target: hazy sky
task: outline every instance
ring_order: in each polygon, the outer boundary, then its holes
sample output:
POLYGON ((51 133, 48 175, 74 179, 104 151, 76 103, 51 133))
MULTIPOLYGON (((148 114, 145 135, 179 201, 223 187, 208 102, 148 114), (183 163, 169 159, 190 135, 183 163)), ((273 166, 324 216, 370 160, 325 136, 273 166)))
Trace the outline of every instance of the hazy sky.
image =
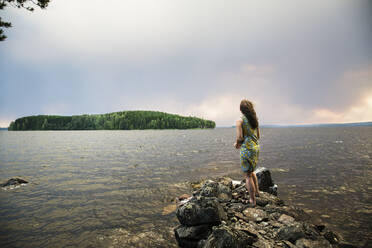
POLYGON ((31 12, 9 8, 0 12, 3 19, 11 21, 14 27, 5 31, 9 39, 0 43, 0 126, 7 127, 10 121, 22 116, 42 114, 53 114, 64 115, 104 113, 126 110, 155 110, 186 115, 192 115, 215 120, 218 126, 232 126, 240 115, 239 104, 242 97, 254 101, 260 124, 294 124, 372 121, 372 1, 345 0, 277 1, 161 0, 99 0, 52 0, 48 9, 31 12))

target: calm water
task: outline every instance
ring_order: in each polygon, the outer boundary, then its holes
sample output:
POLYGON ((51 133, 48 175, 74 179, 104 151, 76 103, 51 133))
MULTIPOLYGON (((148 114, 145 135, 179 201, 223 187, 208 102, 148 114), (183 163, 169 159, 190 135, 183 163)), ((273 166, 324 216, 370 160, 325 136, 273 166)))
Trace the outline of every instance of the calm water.
MULTIPOLYGON (((151 236, 164 241, 171 247, 176 246, 171 229, 178 224, 174 214, 168 211, 174 197, 190 190, 186 182, 228 174, 238 180, 240 176, 238 151, 232 147, 236 130, 229 128, 218 128, 213 130, 158 130, 136 131, 60 131, 0 132, 0 182, 16 176, 29 180, 29 185, 11 190, 0 190, 0 247, 117 247, 124 242, 120 239, 125 237, 126 242, 137 242, 138 237, 151 236)), ((288 202, 296 204, 326 223, 333 229, 340 232, 347 241, 361 246, 371 241, 372 233, 372 127, 306 127, 300 128, 264 128, 262 132, 260 165, 271 169, 275 181, 279 186, 280 196, 288 202)))

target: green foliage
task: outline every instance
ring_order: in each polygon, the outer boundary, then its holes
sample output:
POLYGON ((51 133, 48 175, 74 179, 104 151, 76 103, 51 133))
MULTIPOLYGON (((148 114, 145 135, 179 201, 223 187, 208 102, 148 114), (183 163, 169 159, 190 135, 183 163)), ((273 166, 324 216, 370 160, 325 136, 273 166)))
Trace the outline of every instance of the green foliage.
MULTIPOLYGON (((5 7, 10 6, 18 8, 22 8, 28 10, 28 11, 32 11, 34 10, 33 6, 37 6, 43 9, 47 7, 50 0, 0 0, 0 10, 4 10, 5 7)), ((3 34, 4 32, 2 28, 8 28, 12 26, 10 22, 3 22, 0 16, 0 41, 4 41, 7 37, 3 34)))
POLYGON ((121 130, 144 129, 179 129, 202 128, 215 128, 215 122, 195 117, 186 117, 178 115, 161 112, 151 111, 123 111, 121 112, 117 112, 105 114, 90 115, 68 116, 43 115, 23 117, 17 119, 11 123, 8 129, 9 131, 28 130, 121 130))

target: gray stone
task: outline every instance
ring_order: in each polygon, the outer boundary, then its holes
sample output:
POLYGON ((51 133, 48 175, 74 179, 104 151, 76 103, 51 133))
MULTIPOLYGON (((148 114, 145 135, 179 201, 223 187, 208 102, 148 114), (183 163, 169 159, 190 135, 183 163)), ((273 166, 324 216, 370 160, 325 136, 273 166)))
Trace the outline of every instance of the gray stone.
POLYGON ((28 183, 27 181, 20 178, 12 178, 10 179, 6 182, 2 184, 0 184, 1 187, 5 187, 16 186, 23 184, 27 184, 28 183))
POLYGON ((253 242, 257 240, 253 237, 242 231, 238 230, 237 230, 228 226, 218 226, 220 227, 213 228, 212 234, 210 235, 204 244, 203 248, 243 248, 248 247, 253 244, 253 242))
POLYGON ((262 191, 270 193, 273 191, 273 189, 271 189, 271 192, 270 191, 270 187, 273 187, 274 185, 273 181, 272 180, 270 171, 267 168, 263 167, 259 167, 255 172, 256 175, 258 180, 259 190, 262 191))
POLYGON ((207 225, 200 225, 198 226, 193 226, 189 227, 185 226, 180 226, 176 228, 175 229, 175 236, 179 246, 181 247, 185 247, 189 248, 193 247, 197 247, 199 240, 204 239, 206 239, 209 235, 211 231, 211 226, 207 225))
POLYGON ((224 185, 224 184, 212 181, 207 181, 202 187, 199 192, 200 195, 206 197, 216 197, 220 199, 229 200, 232 198, 232 194, 231 189, 230 187, 224 185))
POLYGON ((216 198, 210 197, 195 197, 189 201, 178 208, 176 214, 179 221, 182 225, 191 226, 207 224, 220 224, 221 220, 227 219, 226 213, 225 213, 223 208, 216 198))
POLYGON ((323 235, 326 240, 328 240, 331 244, 335 244, 338 243, 339 239, 336 234, 331 231, 327 230, 323 235))
POLYGON ((287 240, 294 244, 298 239, 305 237, 305 235, 302 229, 300 224, 297 223, 291 226, 286 226, 282 227, 278 230, 277 237, 278 239, 283 240, 287 240))
POLYGON ((286 225, 290 225, 293 224, 294 220, 294 218, 285 214, 283 214, 279 217, 278 221, 286 225))
POLYGON ((295 244, 297 248, 330 248, 332 247, 330 243, 326 240, 312 240, 301 238, 302 239, 297 240, 295 244))
POLYGON ((267 240, 260 238, 262 239, 258 239, 258 241, 253 244, 254 247, 261 248, 270 248, 274 247, 274 244, 271 243, 267 240))
POLYGON ((268 220, 268 216, 266 212, 260 209, 256 208, 248 208, 244 210, 243 213, 248 219, 249 220, 256 222, 260 222, 268 220))

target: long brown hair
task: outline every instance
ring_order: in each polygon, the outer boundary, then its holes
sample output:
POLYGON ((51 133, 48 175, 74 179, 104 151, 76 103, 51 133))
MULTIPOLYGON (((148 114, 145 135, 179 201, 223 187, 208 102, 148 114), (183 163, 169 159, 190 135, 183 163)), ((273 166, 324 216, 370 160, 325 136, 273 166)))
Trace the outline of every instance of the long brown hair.
POLYGON ((254 109, 253 103, 247 100, 248 99, 243 99, 240 104, 240 110, 248 120, 251 127, 254 129, 258 128, 259 125, 258 120, 256 113, 254 109))

